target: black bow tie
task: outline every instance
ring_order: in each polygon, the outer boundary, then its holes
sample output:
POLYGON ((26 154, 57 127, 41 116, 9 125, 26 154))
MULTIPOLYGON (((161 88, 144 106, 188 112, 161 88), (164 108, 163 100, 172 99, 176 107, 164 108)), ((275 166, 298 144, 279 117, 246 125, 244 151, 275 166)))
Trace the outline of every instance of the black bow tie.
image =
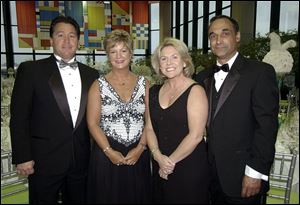
POLYGON ((214 67, 214 71, 215 73, 220 71, 221 70, 225 71, 223 72, 228 72, 229 70, 229 65, 228 64, 224 64, 221 66, 215 65, 214 67))
POLYGON ((77 61, 74 61, 70 63, 67 63, 62 60, 58 61, 59 63, 59 68, 63 68, 67 66, 69 66, 73 69, 75 69, 79 66, 78 65, 77 61))

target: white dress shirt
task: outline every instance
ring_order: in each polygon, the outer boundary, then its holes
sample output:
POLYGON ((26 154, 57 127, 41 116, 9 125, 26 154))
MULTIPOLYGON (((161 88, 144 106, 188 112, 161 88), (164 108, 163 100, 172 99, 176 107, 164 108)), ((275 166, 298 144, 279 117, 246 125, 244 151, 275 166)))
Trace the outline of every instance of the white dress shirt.
MULTIPOLYGON (((69 66, 65 66, 67 67, 61 68, 58 67, 64 86, 67 97, 69 107, 71 114, 73 125, 73 127, 75 127, 78 114, 80 106, 81 94, 82 89, 81 84, 81 80, 80 73, 78 68, 74 69, 69 66)), ((55 55, 56 59, 60 61, 62 57, 55 55)), ((68 62, 67 63, 73 62, 75 59, 75 57, 68 62)), ((57 61, 57 65, 59 64, 57 61)))
MULTIPOLYGON (((215 87, 218 92, 219 90, 227 76, 229 72, 225 72, 222 70, 219 71, 214 74, 215 82, 215 87)), ((227 63, 229 67, 229 71, 230 70, 235 60, 238 55, 238 51, 227 63)), ((217 65, 220 66, 222 65, 217 61, 217 65)))
MULTIPOLYGON (((215 87, 218 92, 219 90, 227 76, 229 72, 224 72, 222 69, 214 74, 215 82, 215 87)), ((260 179, 267 181, 268 181, 268 176, 262 174, 251 168, 250 166, 246 165, 245 170, 245 175, 246 175, 253 178, 260 179)), ((232 66, 238 55, 238 51, 227 63, 229 67, 229 71, 230 70, 232 66)), ((222 65, 217 61, 217 65, 220 66, 222 65)))

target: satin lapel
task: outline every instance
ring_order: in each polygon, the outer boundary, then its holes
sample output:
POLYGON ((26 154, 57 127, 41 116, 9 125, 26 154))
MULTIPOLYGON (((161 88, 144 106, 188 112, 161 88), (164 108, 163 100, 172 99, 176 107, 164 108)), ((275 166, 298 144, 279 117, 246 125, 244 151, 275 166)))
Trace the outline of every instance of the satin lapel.
POLYGON ((87 76, 85 75, 86 73, 83 68, 79 65, 78 64, 79 69, 81 78, 81 83, 82 87, 81 96, 80 107, 79 112, 77 118, 77 119, 74 130, 78 127, 83 118, 86 111, 87 102, 87 98, 88 90, 89 89, 87 76))
POLYGON ((212 89, 214 85, 214 82, 213 77, 210 77, 204 80, 204 82, 205 88, 207 93, 209 108, 208 112, 207 127, 209 127, 211 119, 211 115, 212 101, 212 89))
POLYGON ((225 80, 224 83, 220 96, 215 112, 213 117, 214 119, 216 115, 228 97, 229 96, 236 85, 239 79, 240 79, 240 75, 237 69, 233 69, 235 68, 233 66, 232 71, 231 73, 230 71, 225 80))
MULTIPOLYGON (((64 116, 67 122, 73 127, 72 122, 72 118, 71 116, 69 107, 66 94, 62 80, 58 68, 57 68, 55 69, 54 69, 52 74, 48 82, 50 87, 52 91, 59 108, 64 116)), ((57 67, 54 60, 53 68, 55 66, 57 67)))

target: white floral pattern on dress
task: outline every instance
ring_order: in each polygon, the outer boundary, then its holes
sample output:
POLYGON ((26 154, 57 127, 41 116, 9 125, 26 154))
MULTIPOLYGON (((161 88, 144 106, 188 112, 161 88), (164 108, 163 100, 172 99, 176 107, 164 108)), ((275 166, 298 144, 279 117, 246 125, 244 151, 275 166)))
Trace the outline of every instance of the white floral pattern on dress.
POLYGON ((127 147, 132 144, 139 140, 142 134, 144 126, 144 122, 145 104, 144 100, 145 96, 145 89, 146 85, 144 76, 139 76, 135 87, 132 94, 129 102, 124 102, 115 90, 103 75, 98 78, 100 88, 102 105, 101 108, 101 113, 100 126, 106 136, 111 138, 126 146, 127 147))

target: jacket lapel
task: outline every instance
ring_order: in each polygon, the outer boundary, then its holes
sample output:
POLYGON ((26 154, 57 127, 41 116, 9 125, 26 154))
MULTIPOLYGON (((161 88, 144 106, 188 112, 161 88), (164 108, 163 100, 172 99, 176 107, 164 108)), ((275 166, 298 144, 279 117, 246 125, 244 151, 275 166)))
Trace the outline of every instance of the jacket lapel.
POLYGON ((210 77, 204 80, 205 89, 207 92, 208 101, 209 107, 208 114, 207 125, 209 128, 211 117, 211 115, 212 111, 211 113, 212 103, 212 89, 214 85, 214 83, 213 76, 210 75, 210 77))
POLYGON ((52 65, 50 65, 54 68, 52 73, 50 77, 48 82, 53 94, 58 106, 60 110, 64 116, 67 122, 73 127, 72 122, 72 118, 71 116, 69 107, 66 94, 62 80, 61 76, 57 67, 54 56, 52 56, 53 59, 51 63, 52 65))
POLYGON ((77 119, 74 130, 78 127, 83 118, 86 111, 87 102, 87 98, 89 87, 88 80, 86 74, 86 73, 79 63, 78 66, 80 73, 82 85, 81 98, 79 112, 77 118, 77 119))
POLYGON ((214 119, 216 115, 226 100, 229 96, 236 85, 240 77, 240 74, 236 71, 238 70, 232 70, 232 72, 228 74, 224 82, 223 88, 222 88, 219 100, 213 117, 214 119))
POLYGON ((244 61, 243 56, 240 55, 242 54, 239 54, 236 59, 231 68, 224 82, 223 87, 221 91, 220 97, 214 114, 213 119, 215 118, 217 114, 220 109, 231 93, 232 91, 235 87, 240 78, 240 70, 243 66, 244 61))

